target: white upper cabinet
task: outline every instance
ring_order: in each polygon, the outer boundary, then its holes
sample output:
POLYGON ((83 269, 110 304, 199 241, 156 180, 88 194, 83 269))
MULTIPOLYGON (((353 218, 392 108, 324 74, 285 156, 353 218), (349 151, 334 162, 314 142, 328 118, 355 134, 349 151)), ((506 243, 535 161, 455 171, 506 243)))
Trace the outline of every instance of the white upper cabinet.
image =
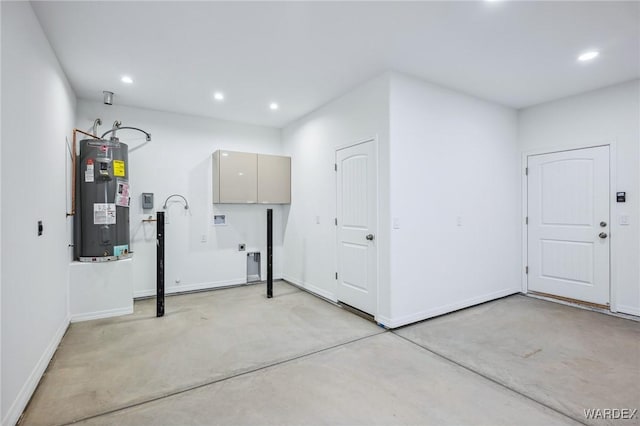
POLYGON ((291 161, 289 157, 219 150, 212 155, 213 187, 213 203, 240 204, 253 204, 257 203, 270 204, 289 204, 291 200, 291 187, 290 183, 291 169, 291 161))
POLYGON ((258 161, 258 202, 265 204, 291 204, 291 158, 282 156, 268 155, 258 154, 257 163, 258 161))

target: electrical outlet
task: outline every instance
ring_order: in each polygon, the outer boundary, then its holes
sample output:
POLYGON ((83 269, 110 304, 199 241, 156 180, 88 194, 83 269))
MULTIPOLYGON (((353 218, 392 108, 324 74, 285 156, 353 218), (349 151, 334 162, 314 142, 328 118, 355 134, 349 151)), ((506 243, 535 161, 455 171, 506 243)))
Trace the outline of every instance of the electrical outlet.
POLYGON ((244 243, 240 243, 238 246, 238 251, 245 251, 246 249, 246 244, 244 243))

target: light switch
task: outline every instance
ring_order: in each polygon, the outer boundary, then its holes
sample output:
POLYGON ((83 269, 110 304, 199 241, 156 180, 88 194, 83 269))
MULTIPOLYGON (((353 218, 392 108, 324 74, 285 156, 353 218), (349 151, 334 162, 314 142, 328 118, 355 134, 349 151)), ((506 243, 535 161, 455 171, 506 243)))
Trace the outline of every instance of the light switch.
POLYGON ((320 217, 318 216, 315 217, 316 224, 320 224, 320 217))
POLYGON ((393 230, 394 229, 400 229, 400 219, 396 217, 394 217, 392 223, 393 230))
POLYGON ((456 224, 458 227, 462 226, 462 216, 457 216, 456 219, 456 224))
POLYGON ((629 215, 625 214, 623 214, 619 216, 619 224, 622 225, 629 225, 629 215))

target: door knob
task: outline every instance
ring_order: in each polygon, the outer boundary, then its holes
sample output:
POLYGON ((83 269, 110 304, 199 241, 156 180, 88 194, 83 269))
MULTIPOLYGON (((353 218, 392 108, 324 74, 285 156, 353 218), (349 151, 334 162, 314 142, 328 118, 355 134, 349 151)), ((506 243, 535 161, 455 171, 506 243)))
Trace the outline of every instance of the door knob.
POLYGON ((603 221, 600 222, 600 227, 606 227, 607 225, 607 223, 603 221))
POLYGON ((374 235, 372 234, 368 234, 367 236, 366 234, 366 239, 370 241, 374 240, 374 235))
POLYGON ((607 236, 607 233, 603 232, 602 231, 599 235, 600 238, 603 239, 607 238, 608 234, 607 236))

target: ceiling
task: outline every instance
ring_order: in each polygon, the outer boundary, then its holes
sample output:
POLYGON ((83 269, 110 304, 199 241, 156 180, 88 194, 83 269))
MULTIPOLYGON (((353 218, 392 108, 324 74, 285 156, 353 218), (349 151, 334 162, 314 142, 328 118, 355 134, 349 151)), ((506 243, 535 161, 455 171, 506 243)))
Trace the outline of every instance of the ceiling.
POLYGON ((103 89, 113 91, 118 104, 280 127, 306 114, 362 82, 390 69, 403 72, 486 99, 520 108, 640 77, 640 2, 526 2, 504 1, 444 2, 59 2, 55 1, 33 2, 34 9, 78 97, 101 101, 103 89), (601 55, 589 63, 579 63, 576 56, 589 49, 598 49, 601 55), (222 103, 213 99, 213 91, 222 91, 226 98, 222 103), (124 74, 133 77, 133 84, 126 85, 119 80, 124 74), (278 102, 278 111, 269 110, 269 102, 278 102))

